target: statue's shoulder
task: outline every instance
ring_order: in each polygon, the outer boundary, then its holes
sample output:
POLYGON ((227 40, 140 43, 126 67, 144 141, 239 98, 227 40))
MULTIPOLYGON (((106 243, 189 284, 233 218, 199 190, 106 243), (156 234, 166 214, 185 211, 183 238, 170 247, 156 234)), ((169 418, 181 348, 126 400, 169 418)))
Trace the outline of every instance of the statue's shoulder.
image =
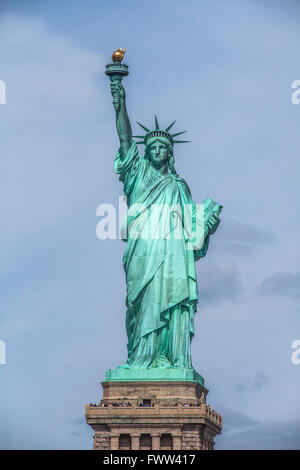
POLYGON ((172 173, 173 178, 179 183, 186 185, 187 185, 186 181, 183 178, 176 174, 177 175, 173 174, 172 173))
POLYGON ((190 195, 191 195, 190 189, 187 183, 183 178, 178 175, 174 175, 174 174, 172 175, 174 179, 177 183, 180 188, 181 189, 185 191, 190 195))

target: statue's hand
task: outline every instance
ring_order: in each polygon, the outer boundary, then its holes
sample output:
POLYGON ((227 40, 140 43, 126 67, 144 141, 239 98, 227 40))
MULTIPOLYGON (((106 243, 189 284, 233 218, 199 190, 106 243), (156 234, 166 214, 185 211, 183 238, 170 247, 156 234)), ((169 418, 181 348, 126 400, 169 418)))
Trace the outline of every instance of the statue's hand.
POLYGON ((125 90, 120 81, 118 80, 114 80, 110 85, 111 91, 113 98, 113 103, 116 110, 119 109, 120 101, 121 99, 125 99, 126 93, 125 95, 125 90))
POLYGON ((213 214, 208 220, 207 224, 208 226, 209 234, 212 235, 217 229, 220 222, 220 217, 215 214, 213 214))

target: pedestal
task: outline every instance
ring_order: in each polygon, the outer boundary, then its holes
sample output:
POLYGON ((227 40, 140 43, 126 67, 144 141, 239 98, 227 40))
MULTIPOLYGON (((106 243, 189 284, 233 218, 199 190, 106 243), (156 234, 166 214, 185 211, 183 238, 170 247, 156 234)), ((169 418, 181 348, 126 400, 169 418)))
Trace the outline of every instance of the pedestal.
POLYGON ((142 381, 140 382, 153 381, 167 382, 174 381, 188 381, 197 382, 204 387, 204 380, 202 376, 193 369, 185 369, 173 368, 167 369, 152 368, 138 369, 126 369, 118 368, 116 369, 109 369, 106 373, 106 381, 127 382, 135 382, 142 381))
POLYGON ((186 381, 165 381, 127 382, 107 381, 102 383, 103 391, 103 397, 98 405, 86 405, 86 421, 95 430, 94 441, 94 450, 209 450, 214 448, 214 438, 222 431, 222 417, 206 404, 206 397, 208 390, 198 382, 186 381))

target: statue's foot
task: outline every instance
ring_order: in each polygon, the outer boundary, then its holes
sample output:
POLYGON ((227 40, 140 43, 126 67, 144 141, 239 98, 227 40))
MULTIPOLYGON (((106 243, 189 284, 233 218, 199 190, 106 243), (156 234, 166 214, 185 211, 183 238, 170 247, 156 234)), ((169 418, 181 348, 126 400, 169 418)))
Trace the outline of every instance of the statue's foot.
POLYGON ((172 369, 180 369, 189 370, 193 370, 195 369, 191 366, 187 366, 183 364, 177 363, 171 366, 172 369))
POLYGON ((171 368, 171 365, 168 359, 164 356, 160 356, 155 359, 154 360, 151 365, 150 368, 157 368, 164 369, 171 368))

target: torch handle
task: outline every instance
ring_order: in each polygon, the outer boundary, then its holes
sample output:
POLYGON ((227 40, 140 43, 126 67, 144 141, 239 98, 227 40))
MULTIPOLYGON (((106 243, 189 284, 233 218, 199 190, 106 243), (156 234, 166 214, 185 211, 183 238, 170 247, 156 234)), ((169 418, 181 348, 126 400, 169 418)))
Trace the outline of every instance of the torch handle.
MULTIPOLYGON (((120 107, 120 93, 118 92, 113 94, 113 105, 116 111, 118 111, 120 107)), ((110 77, 111 82, 116 82, 121 83, 122 78, 110 77)))

